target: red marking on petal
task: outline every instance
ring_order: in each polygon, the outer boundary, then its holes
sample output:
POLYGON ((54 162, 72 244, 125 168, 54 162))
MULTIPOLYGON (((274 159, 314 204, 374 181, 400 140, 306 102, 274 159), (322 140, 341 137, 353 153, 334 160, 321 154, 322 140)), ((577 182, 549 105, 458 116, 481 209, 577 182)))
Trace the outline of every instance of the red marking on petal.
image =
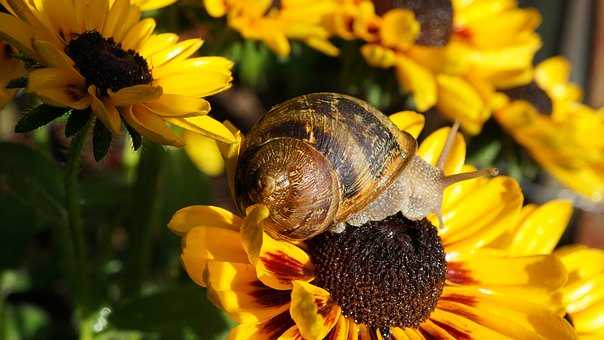
POLYGON ((473 33, 470 28, 461 26, 463 27, 456 26, 458 27, 454 27, 454 31, 453 34, 457 37, 470 43, 473 37, 473 33))
POLYGON ((468 269, 464 268, 462 263, 449 262, 447 266, 447 272, 446 279, 453 283, 459 284, 474 285, 480 282, 470 276, 471 272, 468 269))
POLYGON ((253 285, 254 289, 248 294, 254 297, 257 303, 263 306, 268 307, 275 306, 279 306, 289 302, 291 298, 291 292, 284 290, 276 290, 265 285, 260 281, 254 281, 253 285))
POLYGON ((334 325, 336 320, 338 316, 336 308, 337 308, 334 303, 330 301, 326 303, 324 300, 320 301, 317 298, 315 301, 318 307, 317 313, 323 317, 324 321, 324 325, 334 325))
POLYGON ((299 261, 290 257, 285 252, 280 251, 275 253, 267 253, 259 258, 266 268, 280 279, 289 280, 293 280, 308 277, 309 274, 303 264, 299 261))
POLYGON ((441 296, 440 300, 449 301, 458 303, 470 306, 475 306, 477 301, 477 298, 472 296, 468 296, 459 294, 449 294, 441 296))
POLYGON ((458 340, 471 340, 472 336, 469 334, 463 331, 458 329, 451 325, 441 322, 435 320, 431 320, 433 323, 439 327, 444 330, 458 340))
POLYGON ((290 315, 290 311, 285 311, 262 324, 260 328, 261 332, 266 335, 266 338, 271 339, 276 339, 290 328, 295 325, 293 320, 290 315))

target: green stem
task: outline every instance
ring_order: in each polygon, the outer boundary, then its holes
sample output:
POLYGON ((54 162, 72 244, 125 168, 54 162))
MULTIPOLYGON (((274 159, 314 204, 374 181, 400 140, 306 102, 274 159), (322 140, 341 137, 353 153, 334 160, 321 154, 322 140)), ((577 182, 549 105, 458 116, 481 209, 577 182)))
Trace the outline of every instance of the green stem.
POLYGON ((87 259, 88 253, 85 239, 84 228, 81 213, 81 205, 78 187, 78 178, 80 167, 80 155, 87 136, 94 120, 90 119, 83 129, 72 139, 65 171, 65 184, 66 202, 68 218, 68 229, 63 232, 63 237, 68 239, 72 242, 65 242, 66 245, 71 244, 71 249, 68 249, 68 256, 72 255, 74 260, 70 262, 75 281, 74 284, 77 290, 77 304, 79 308, 79 317, 84 319, 88 301, 88 290, 87 259))
POLYGON ((130 253, 127 271, 128 279, 126 289, 126 293, 135 295, 140 294, 142 284, 147 277, 151 254, 153 237, 158 224, 157 220, 159 208, 159 201, 158 196, 161 167, 164 151, 160 145, 153 143, 145 143, 137 169, 137 176, 132 199, 131 218, 128 224, 130 228, 129 233, 130 247, 130 253))

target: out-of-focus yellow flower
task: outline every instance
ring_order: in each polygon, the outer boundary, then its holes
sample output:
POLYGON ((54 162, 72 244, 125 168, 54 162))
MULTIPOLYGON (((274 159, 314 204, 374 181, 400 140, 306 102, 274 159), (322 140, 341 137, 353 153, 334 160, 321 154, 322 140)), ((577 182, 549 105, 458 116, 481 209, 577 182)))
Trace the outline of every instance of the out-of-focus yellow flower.
MULTIPOLYGON (((479 178, 455 184, 446 190, 443 205, 444 227, 437 230, 426 221, 414 222, 395 216, 366 227, 347 227, 343 233, 327 232, 301 244, 279 241, 264 233, 263 222, 270 212, 262 205, 250 206, 243 218, 220 208, 208 206, 193 206, 178 210, 169 223, 170 230, 183 237, 181 259, 186 271, 194 282, 207 288, 208 298, 239 324, 230 334, 230 339, 369 339, 389 336, 396 339, 467 338, 491 339, 507 337, 517 339, 574 339, 574 331, 559 313, 563 308, 555 292, 567 281, 563 264, 549 251, 541 255, 525 256, 485 248, 517 225, 521 217, 523 196, 518 184, 509 177, 491 178, 479 178), (431 275, 446 262, 443 280, 434 285, 431 275), (412 306, 424 306, 434 301, 433 307, 418 316, 412 306), (404 245, 413 244, 413 252, 422 254, 417 263, 404 245), (444 263, 425 259, 440 252, 444 263), (438 245, 426 252, 424 247, 436 238, 438 245), (417 296, 425 296, 426 290, 435 294, 418 302, 417 296), (415 275, 428 275, 423 279, 414 281, 415 275), (419 271, 413 264, 427 264, 419 271), (400 221, 408 224, 406 229, 399 226, 400 221), (421 289, 413 285, 420 281, 421 289)), ((445 128, 434 133, 421 143, 417 154, 434 165, 450 132, 445 128)), ((465 142, 459 134, 445 168, 448 174, 466 171, 472 167, 465 165, 465 142)), ((401 112, 391 117, 398 127, 416 136, 423 127, 423 117, 411 112, 401 112)), ((533 217, 531 227, 555 219, 560 215, 549 215, 546 211, 533 217)), ((236 143, 224 149, 228 164, 232 167, 238 148, 236 143)), ((537 236, 542 229, 524 229, 527 240, 537 236)))
POLYGON ((221 123, 208 116, 211 105, 203 98, 231 87, 231 61, 221 57, 191 57, 201 46, 203 41, 199 39, 180 41, 178 36, 170 33, 153 34, 156 24, 152 18, 141 19, 141 9, 127 0, 66 1, 46 0, 32 2, 21 0, 0 0, 10 14, 0 13, 0 36, 42 66, 29 71, 27 89, 36 94, 48 104, 80 110, 91 109, 99 120, 114 134, 121 133, 122 121, 142 135, 157 143, 179 146, 183 145, 182 139, 165 124, 170 123, 225 142, 234 142, 234 137, 221 123))
POLYGON ((579 245, 574 245, 561 248, 555 252, 565 266, 568 273, 568 280, 562 290, 562 294, 565 310, 581 340, 594 340, 604 338, 604 251, 600 249, 594 249, 579 245))
POLYGON ((570 65, 563 57, 553 57, 539 64, 535 69, 533 83, 504 91, 510 99, 509 103, 496 111, 495 116, 500 123, 520 144, 524 146, 540 165, 564 185, 594 201, 604 201, 604 139, 595 137, 604 134, 604 110, 595 110, 581 103, 581 90, 576 86, 569 83, 570 65))
POLYGON ((515 85, 529 82, 532 74, 532 58, 540 46, 540 39, 534 30, 540 21, 540 15, 534 10, 518 8, 515 0, 489 0, 421 2, 417 1, 375 1, 341 0, 341 5, 326 19, 326 28, 345 39, 361 39, 367 42, 360 51, 371 66, 386 68, 394 67, 401 86, 413 94, 417 110, 424 112, 435 106, 443 114, 453 120, 459 120, 466 131, 472 134, 478 133, 486 120, 490 117, 493 106, 500 105, 502 98, 494 91, 500 84, 500 77, 515 85))
POLYGON ((5 89, 9 81, 16 79, 24 75, 25 69, 21 61, 12 58, 12 48, 8 45, 0 41, 0 109, 10 102, 16 93, 17 89, 5 89))
POLYGON ((289 39, 302 41, 311 47, 331 56, 336 56, 338 52, 337 48, 328 41, 329 35, 328 31, 321 25, 324 17, 334 9, 335 4, 333 0, 283 0, 279 1, 263 0, 204 0, 205 8, 211 16, 218 17, 227 16, 228 25, 239 31, 244 38, 263 41, 267 45, 277 54, 283 57, 288 56, 291 50, 289 39))

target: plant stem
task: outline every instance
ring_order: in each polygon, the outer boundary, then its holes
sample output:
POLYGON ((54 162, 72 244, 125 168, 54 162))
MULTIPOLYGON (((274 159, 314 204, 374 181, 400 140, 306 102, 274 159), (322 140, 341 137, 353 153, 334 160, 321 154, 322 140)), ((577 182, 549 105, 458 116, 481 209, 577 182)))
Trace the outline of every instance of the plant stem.
POLYGON ((68 237, 72 246, 69 255, 73 255, 73 261, 71 261, 74 284, 77 290, 77 304, 79 308, 79 317, 84 319, 88 306, 88 289, 89 287, 87 271, 87 257, 88 255, 81 212, 81 205, 78 184, 78 178, 80 167, 80 157, 83 146, 94 119, 90 119, 79 133, 73 137, 68 156, 68 160, 65 171, 65 185, 66 203, 68 218, 68 237))
POLYGON ((156 143, 144 143, 140 161, 137 168, 137 176, 133 194, 131 210, 132 214, 129 223, 129 230, 130 254, 126 272, 127 277, 126 294, 132 294, 136 295, 140 294, 142 284, 147 276, 150 265, 150 260, 153 237, 158 223, 159 201, 158 197, 159 183, 162 161, 164 154, 163 148, 156 143))

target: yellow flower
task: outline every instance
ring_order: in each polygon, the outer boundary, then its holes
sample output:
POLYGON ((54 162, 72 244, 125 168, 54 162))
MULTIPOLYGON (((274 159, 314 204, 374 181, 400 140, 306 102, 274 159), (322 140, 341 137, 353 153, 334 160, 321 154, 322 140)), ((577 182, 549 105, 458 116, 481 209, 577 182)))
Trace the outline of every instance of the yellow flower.
POLYGON ((19 61, 11 57, 12 52, 12 48, 8 45, 0 41, 0 109, 10 102, 16 93, 16 89, 6 89, 8 82, 23 76, 25 71, 24 65, 19 61))
POLYGON ((338 55, 338 49, 328 41, 329 33, 321 25, 323 18, 335 7, 334 0, 284 0, 280 1, 258 0, 247 1, 243 0, 204 0, 205 8, 211 16, 220 17, 227 15, 228 24, 242 35, 245 39, 261 40, 280 56, 284 57, 289 55, 291 48, 288 39, 301 40, 311 47, 331 56, 338 55))
MULTIPOLYGON (((554 293, 565 283, 566 271, 554 255, 512 256, 507 252, 485 248, 509 230, 519 218, 522 208, 523 195, 517 183, 509 177, 480 178, 458 183, 446 189, 443 204, 444 227, 437 230, 427 220, 412 222, 399 215, 362 227, 347 227, 343 233, 324 233, 299 245, 273 239, 263 231, 263 222, 269 211, 262 205, 250 206, 244 219, 218 207, 192 206, 176 212, 169 224, 170 229, 183 237, 182 262, 192 280, 208 289, 208 298, 240 324, 230 332, 230 339, 371 339, 391 335, 395 339, 468 338, 491 339, 507 337, 517 339, 573 339, 575 333, 559 314, 562 306, 554 293)), ((445 128, 434 133, 421 143, 417 154, 434 165, 445 143, 449 129, 445 128)), ((445 168, 447 174, 468 171, 471 167, 464 165, 465 141, 458 134, 445 168)), ((391 117, 398 127, 416 136, 423 129, 422 115, 403 111, 391 117)), ((230 165, 237 156, 236 142, 224 150, 230 165)))
POLYGON ((432 2, 408 1, 366 1, 342 0, 340 6, 330 15, 326 25, 334 34, 346 39, 358 38, 367 42, 360 50, 370 66, 386 68, 394 67, 400 86, 413 95, 416 108, 423 113, 434 106, 442 114, 453 120, 458 120, 467 132, 473 134, 479 133, 484 122, 489 119, 493 107, 502 100, 495 92, 495 88, 501 85, 498 79, 505 76, 509 83, 514 74, 514 84, 526 83, 530 80, 533 56, 541 44, 538 36, 534 31, 541 18, 535 10, 519 9, 515 1, 503 0, 447 1, 432 2))
POLYGON ((582 95, 578 87, 569 83, 570 65, 566 60, 560 57, 553 57, 539 64, 535 69, 533 82, 528 85, 510 88, 503 92, 510 98, 510 102, 495 112, 496 119, 520 144, 526 148, 539 164, 564 185, 594 201, 604 200, 604 141, 600 138, 593 138, 604 133, 604 110, 597 111, 580 103, 582 95))
MULTIPOLYGON (((180 146, 184 142, 165 123, 169 123, 226 142, 234 142, 233 136, 222 124, 206 115, 211 107, 204 97, 230 88, 232 62, 220 57, 191 57, 201 46, 203 41, 196 39, 178 41, 178 36, 170 33, 154 34, 155 21, 149 18, 141 20, 141 9, 126 0, 98 0, 82 1, 44 0, 32 2, 21 0, 0 0, 11 14, 0 14, 0 36, 43 67, 31 69, 28 75, 28 90, 38 95, 47 104, 79 110, 91 109, 94 113, 113 134, 120 134, 123 119, 128 127, 157 143, 180 146)), ((149 1, 146 6, 157 5, 158 1, 149 1)))
POLYGON ((578 334, 580 339, 599 339, 604 338, 604 251, 599 249, 594 249, 579 245, 574 245, 561 248, 554 253, 560 258, 567 270, 569 275, 568 281, 562 290, 563 300, 566 312, 578 334))

